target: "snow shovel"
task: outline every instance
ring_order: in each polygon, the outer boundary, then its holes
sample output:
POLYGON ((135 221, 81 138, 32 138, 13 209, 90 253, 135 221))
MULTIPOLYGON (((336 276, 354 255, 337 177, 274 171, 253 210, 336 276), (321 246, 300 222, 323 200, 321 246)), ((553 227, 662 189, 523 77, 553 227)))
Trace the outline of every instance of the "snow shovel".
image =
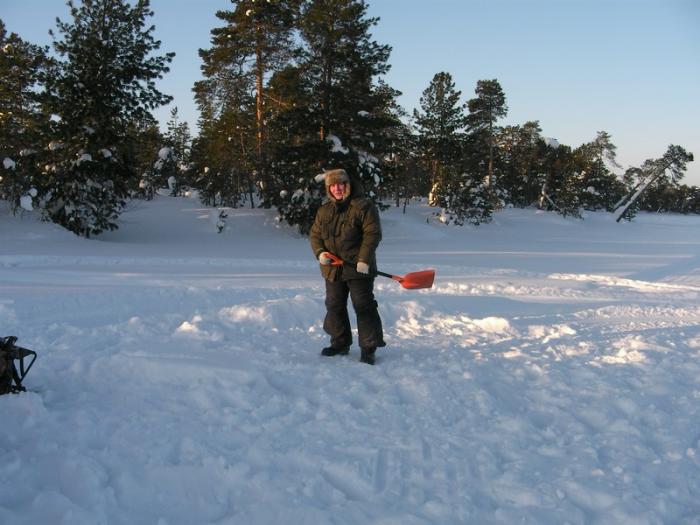
MULTIPOLYGON (((378 275, 392 279, 400 283, 403 288, 410 289, 418 289, 431 288, 433 284, 435 275, 435 270, 431 269, 408 273, 403 276, 399 276, 379 271, 376 272, 378 275)), ((351 263, 347 263, 340 258, 330 253, 328 253, 332 261, 331 266, 340 266, 344 264, 351 265, 351 263)))

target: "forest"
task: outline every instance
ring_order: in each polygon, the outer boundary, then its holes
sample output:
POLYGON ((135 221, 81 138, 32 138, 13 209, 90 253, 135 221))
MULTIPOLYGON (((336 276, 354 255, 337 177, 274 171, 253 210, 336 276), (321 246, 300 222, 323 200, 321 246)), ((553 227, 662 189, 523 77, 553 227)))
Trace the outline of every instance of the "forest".
POLYGON ((324 186, 318 175, 328 168, 343 168, 363 182, 365 192, 381 206, 407 207, 414 199, 426 199, 434 209, 434 219, 453 225, 488 223, 495 211, 507 207, 534 207, 581 219, 587 210, 612 212, 617 220, 631 220, 638 211, 700 214, 700 188, 681 183, 692 154, 679 145, 669 145, 664 155, 619 173, 613 136, 604 131, 591 131, 591 141, 574 147, 544 136, 537 121, 500 126, 508 111, 507 97, 497 79, 479 79, 467 97, 448 71, 438 71, 423 92, 418 107, 410 111, 397 104, 400 86, 390 86, 382 79, 390 67, 391 46, 373 40, 370 29, 381 21, 368 15, 365 0, 232 0, 230 11, 219 11, 208 49, 200 49, 202 79, 193 80, 192 90, 200 115, 195 136, 174 107, 164 131, 151 112, 173 100, 157 88, 157 80, 168 74, 174 54, 160 51, 162 43, 154 38, 149 0, 84 0, 78 5, 67 1, 71 16, 52 27, 53 50, 25 41, 0 20, 0 196, 13 213, 39 209, 43 217, 85 238, 118 228, 120 215, 130 199, 150 199, 163 188, 175 196, 195 190, 205 205, 223 207, 256 206, 276 209, 280 219, 306 233, 324 196, 324 186))

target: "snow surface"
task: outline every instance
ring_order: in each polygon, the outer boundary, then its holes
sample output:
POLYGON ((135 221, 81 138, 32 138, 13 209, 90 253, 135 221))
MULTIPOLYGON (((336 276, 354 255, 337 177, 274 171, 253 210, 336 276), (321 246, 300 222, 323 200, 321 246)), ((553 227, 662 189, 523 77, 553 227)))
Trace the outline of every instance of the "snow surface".
POLYGON ((426 206, 411 204, 405 217, 395 207, 382 214, 385 237, 378 254, 382 270, 401 274, 433 266, 438 274, 431 290, 406 290, 387 278, 376 282, 388 348, 380 350, 375 368, 358 362, 357 346, 347 357, 323 358, 323 284, 307 240, 277 223, 271 210, 229 209, 226 229, 220 235, 211 220, 212 211, 191 198, 158 196, 154 201, 133 203, 122 216, 120 230, 85 241, 28 213, 13 217, 0 208, 0 335, 17 335, 20 343, 40 355, 26 379, 30 392, 0 398, 0 524, 460 524, 699 524, 700 515, 700 218, 642 214, 632 223, 615 224, 610 214, 589 214, 583 222, 531 210, 501 210, 491 225, 457 228, 434 223, 426 206))

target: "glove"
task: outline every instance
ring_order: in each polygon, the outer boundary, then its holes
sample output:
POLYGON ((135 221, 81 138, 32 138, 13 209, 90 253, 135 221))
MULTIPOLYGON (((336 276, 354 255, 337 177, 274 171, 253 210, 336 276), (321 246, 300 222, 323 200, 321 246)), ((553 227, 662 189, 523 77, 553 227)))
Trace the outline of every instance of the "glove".
POLYGON ((356 269, 358 273, 365 274, 369 274, 369 266, 366 262, 359 261, 356 265, 356 269))
POLYGON ((329 252, 323 252, 319 253, 318 259, 320 264, 326 266, 324 265, 329 265, 332 263, 332 259, 329 256, 329 252))

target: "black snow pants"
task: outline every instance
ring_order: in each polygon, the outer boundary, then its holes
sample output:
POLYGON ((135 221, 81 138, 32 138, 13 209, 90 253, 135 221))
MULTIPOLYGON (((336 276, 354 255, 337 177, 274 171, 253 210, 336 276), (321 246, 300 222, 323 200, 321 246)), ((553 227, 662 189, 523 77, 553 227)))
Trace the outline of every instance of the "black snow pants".
POLYGON ((373 349, 385 346, 383 338, 382 322, 378 312, 378 306, 373 293, 374 278, 357 279, 332 281, 326 280, 326 296, 325 303, 327 311, 323 327, 331 338, 331 346, 335 348, 343 348, 350 347, 352 343, 352 337, 350 321, 348 316, 347 301, 349 295, 356 314, 360 348, 373 349))

